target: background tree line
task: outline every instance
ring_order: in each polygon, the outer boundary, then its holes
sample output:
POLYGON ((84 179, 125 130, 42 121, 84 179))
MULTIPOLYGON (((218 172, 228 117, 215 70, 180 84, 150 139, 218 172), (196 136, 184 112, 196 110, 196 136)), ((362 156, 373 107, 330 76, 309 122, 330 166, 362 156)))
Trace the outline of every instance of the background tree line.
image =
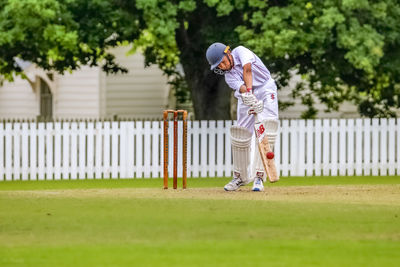
POLYGON ((169 78, 176 88, 179 101, 192 100, 197 119, 229 119, 230 92, 222 78, 210 72, 205 57, 206 48, 216 40, 233 46, 244 45, 260 56, 280 85, 285 86, 293 75, 301 75, 302 81, 292 90, 293 97, 300 98, 309 109, 301 115, 307 118, 313 118, 317 114, 313 106, 316 100, 326 104, 327 110, 336 110, 343 101, 350 101, 358 106, 361 115, 371 117, 384 117, 395 116, 395 109, 400 107, 400 25, 398 21, 400 14, 399 0, 283 0, 278 1, 246 0, 185 0, 181 1, 149 0, 0 0, 0 73, 4 79, 11 79, 14 74, 24 75, 15 58, 32 62, 46 70, 55 70, 61 73, 77 69, 82 65, 101 66, 108 74, 126 70, 117 64, 107 49, 125 42, 134 42, 134 48, 143 50, 146 65, 157 64, 169 78), (184 75, 175 68, 180 63, 183 68, 184 75))

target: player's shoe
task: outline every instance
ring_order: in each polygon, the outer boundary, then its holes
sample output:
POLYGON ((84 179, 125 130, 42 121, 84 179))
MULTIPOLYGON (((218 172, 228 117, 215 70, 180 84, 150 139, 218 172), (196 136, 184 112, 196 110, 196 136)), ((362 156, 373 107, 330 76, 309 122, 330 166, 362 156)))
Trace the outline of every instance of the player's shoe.
POLYGON ((234 177, 229 183, 224 186, 224 190, 227 191, 235 191, 241 187, 242 186, 246 184, 239 178, 234 177))
POLYGON ((252 191, 264 191, 263 180, 261 178, 257 177, 256 177, 253 184, 252 191))

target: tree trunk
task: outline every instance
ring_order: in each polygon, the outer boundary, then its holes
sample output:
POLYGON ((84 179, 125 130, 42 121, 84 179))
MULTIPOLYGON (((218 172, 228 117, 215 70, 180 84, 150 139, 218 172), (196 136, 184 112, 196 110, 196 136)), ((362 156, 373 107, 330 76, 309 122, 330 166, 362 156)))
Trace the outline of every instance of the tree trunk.
POLYGON ((205 51, 193 51, 194 49, 190 51, 186 48, 180 48, 181 54, 181 58, 180 60, 184 70, 186 82, 191 90, 191 93, 195 116, 195 120, 227 120, 231 119, 230 114, 230 102, 231 90, 227 85, 223 76, 218 75, 211 71, 205 57, 205 51))
MULTIPOLYGON (((188 22, 189 27, 185 27, 185 21, 183 17, 180 21, 180 26, 177 30, 175 35, 178 48, 180 51, 180 61, 183 67, 185 74, 185 78, 190 89, 193 103, 196 120, 227 120, 231 119, 230 105, 231 99, 231 90, 227 85, 223 76, 213 73, 206 59, 206 50, 213 41, 210 41, 210 32, 203 29, 211 29, 215 30, 216 26, 223 23, 219 21, 215 21, 216 14, 210 13, 210 9, 202 4, 199 4, 195 14, 191 16, 188 22)), ((220 41, 223 41, 224 37, 219 35, 220 41)), ((226 23, 230 28, 231 26, 227 21, 226 23)))
POLYGON ((231 90, 226 84, 223 76, 220 76, 210 71, 207 65, 206 69, 201 72, 190 73, 189 67, 184 68, 186 74, 186 79, 191 89, 192 98, 195 114, 195 119, 200 120, 224 120, 231 119, 230 114, 230 96, 231 90))

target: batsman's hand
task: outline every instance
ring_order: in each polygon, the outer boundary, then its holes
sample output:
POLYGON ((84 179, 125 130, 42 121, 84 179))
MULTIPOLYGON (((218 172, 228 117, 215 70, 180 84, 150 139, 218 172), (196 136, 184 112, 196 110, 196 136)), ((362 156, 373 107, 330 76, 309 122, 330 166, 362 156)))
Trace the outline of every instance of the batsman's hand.
POLYGON ((257 99, 254 94, 247 92, 246 93, 242 93, 241 95, 243 103, 248 106, 251 106, 257 103, 258 100, 257 99))
POLYGON ((263 102, 262 100, 258 101, 255 101, 257 102, 252 105, 251 104, 249 111, 248 109, 248 114, 250 115, 254 114, 258 114, 262 112, 264 107, 263 102))

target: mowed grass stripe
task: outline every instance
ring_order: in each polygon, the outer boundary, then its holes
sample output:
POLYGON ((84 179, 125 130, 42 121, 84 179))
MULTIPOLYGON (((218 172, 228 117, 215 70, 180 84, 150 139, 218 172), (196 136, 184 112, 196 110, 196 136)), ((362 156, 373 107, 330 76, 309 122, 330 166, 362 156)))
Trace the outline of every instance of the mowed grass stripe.
MULTIPOLYGON (((151 178, 147 179, 107 179, 91 180, 87 179, 83 180, 60 180, 38 181, 0 181, 0 190, 32 190, 55 189, 72 189, 76 188, 80 189, 99 188, 162 188, 163 184, 163 180, 159 178, 151 178)), ((267 183, 268 187, 292 186, 311 185, 348 185, 367 184, 371 185, 384 184, 400 184, 400 176, 356 176, 342 177, 337 177, 282 177, 279 182, 272 184, 267 183)), ((231 178, 188 178, 188 188, 220 187, 222 188, 231 178)), ((178 179, 178 187, 182 188, 182 179, 178 179)), ((172 187, 172 179, 170 179, 170 187, 172 187)))
POLYGON ((230 199, 128 198, 84 198, 58 198, 47 195, 33 198, 28 195, 9 195, 4 192, 0 198, 0 262, 2 266, 123 266, 131 265, 142 266, 263 266, 267 263, 272 266, 336 266, 340 265, 395 266, 400 263, 399 206, 360 204, 276 201, 266 201, 243 199, 234 200, 230 199))
POLYGON ((172 242, 168 244, 162 244, 156 243, 150 246, 145 244, 115 245, 81 245, 48 247, 44 246, 9 248, 0 247, 0 266, 23 266, 57 267, 117 266, 190 266, 199 267, 210 266, 233 267, 296 266, 326 266, 330 267, 345 266, 356 266, 397 267, 399 263, 399 244, 395 242, 369 241, 333 241, 303 240, 286 240, 277 242, 277 240, 253 240, 249 241, 226 241, 214 242, 210 241, 188 242, 172 242))

